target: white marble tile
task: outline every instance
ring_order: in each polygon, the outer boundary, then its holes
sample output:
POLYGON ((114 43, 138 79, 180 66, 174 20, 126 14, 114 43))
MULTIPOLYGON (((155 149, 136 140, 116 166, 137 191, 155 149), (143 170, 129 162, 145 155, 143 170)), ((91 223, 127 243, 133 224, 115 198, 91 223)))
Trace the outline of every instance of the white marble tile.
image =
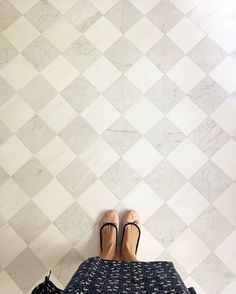
POLYGON ((145 14, 153 8, 160 0, 151 0, 147 1, 137 0, 130 0, 131 3, 144 14, 145 14))
POLYGON ((187 14, 201 2, 201 0, 170 0, 175 6, 185 14, 187 14))

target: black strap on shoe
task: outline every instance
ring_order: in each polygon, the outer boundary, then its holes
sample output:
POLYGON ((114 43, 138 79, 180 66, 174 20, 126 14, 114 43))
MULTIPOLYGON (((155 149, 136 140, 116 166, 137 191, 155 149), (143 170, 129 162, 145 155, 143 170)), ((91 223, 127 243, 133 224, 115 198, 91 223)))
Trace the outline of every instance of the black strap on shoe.
POLYGON ((141 232, 141 231, 138 225, 137 226, 137 221, 133 221, 135 222, 129 222, 124 225, 123 228, 121 243, 122 244, 124 236, 125 229, 127 226, 128 225, 133 225, 137 227, 135 228, 137 228, 139 232, 138 239, 136 244, 135 255, 137 252, 139 243, 141 232))

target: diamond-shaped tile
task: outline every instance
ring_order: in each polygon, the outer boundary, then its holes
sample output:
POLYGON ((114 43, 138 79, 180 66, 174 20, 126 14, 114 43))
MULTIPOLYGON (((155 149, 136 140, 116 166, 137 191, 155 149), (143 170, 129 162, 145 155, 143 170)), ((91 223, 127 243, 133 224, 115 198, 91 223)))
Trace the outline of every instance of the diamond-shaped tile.
POLYGON ((145 92, 151 88, 163 75, 163 74, 147 57, 143 56, 135 63, 125 72, 125 76, 137 87, 140 91, 145 92))
POLYGON ((57 179, 68 191, 72 196, 76 198, 82 194, 89 186, 93 184, 96 179, 95 175, 78 159, 76 159, 69 164, 57 177, 57 179))
MULTIPOLYGON (((1 166, 0 168, 0 185, 2 185, 6 182, 9 177, 9 176, 6 172, 1 166)), ((1 220, 0 223, 2 223, 1 220)))
POLYGON ((31 64, 20 55, 18 55, 10 61, 6 66, 1 69, 1 74, 3 78, 7 81, 14 90, 18 91, 35 77, 37 74, 36 70, 31 66, 31 64))
POLYGON ((231 245, 236 243, 236 230, 234 230, 218 247, 214 250, 215 254, 223 261, 234 274, 236 273, 236 268, 235 253, 234 246, 231 245))
POLYGON ((196 219, 203 210, 207 207, 209 203, 190 183, 186 183, 167 201, 168 205, 175 211, 177 215, 183 219, 185 223, 189 225, 192 221, 196 219))
POLYGON ((23 293, 26 293, 31 290, 47 271, 46 269, 40 261, 33 253, 29 248, 26 248, 23 252, 16 257, 7 267, 6 270, 7 272, 20 288, 22 289, 23 293), (29 272, 31 273, 29 276, 29 272))
POLYGON ((159 164, 146 176, 145 180, 149 185, 163 200, 167 201, 186 181, 182 174, 177 171, 168 161, 164 160, 159 164), (171 181, 169 180, 171 177, 171 181))
POLYGON ((173 4, 185 14, 188 14, 192 9, 196 7, 199 2, 201 2, 201 0, 170 0, 173 4))
POLYGON ((131 3, 138 9, 139 9, 142 14, 145 14, 151 10, 160 0, 151 0, 147 1, 137 0, 130 0, 131 3))
POLYGON ((195 146, 189 139, 186 139, 178 145, 169 155, 167 158, 170 163, 188 179, 189 178, 207 161, 207 159, 206 155, 195 146))
POLYGON ((171 254, 184 269, 189 273, 190 273, 209 255, 210 251, 208 247, 188 228, 168 247, 168 250, 171 254))
MULTIPOLYGON (((142 17, 142 14, 134 7, 130 1, 121 0, 115 5, 106 13, 106 17, 123 33, 124 33, 142 17)), ((106 1, 109 2, 111 1, 106 1)))
POLYGON ((167 115, 167 116, 186 136, 190 134, 206 117, 206 114, 194 103, 187 97, 186 97, 179 102, 167 115))
POLYGON ((64 1, 53 0, 49 0, 50 3, 59 10, 62 14, 69 10, 77 1, 78 0, 67 0, 66 2, 64 1))
POLYGON ((136 142, 123 156, 123 159, 138 173, 141 177, 145 177, 155 166, 157 164, 162 160, 162 156, 161 155, 145 138, 142 138, 136 142))
POLYGON ((93 5, 103 14, 104 14, 112 8, 119 0, 114 0, 106 1, 108 0, 103 1, 95 0, 90 0, 93 5))
POLYGON ((3 293, 7 293, 5 292, 10 291, 10 293, 19 294, 23 294, 23 292, 14 281, 6 272, 2 270, 0 273, 0 291, 3 293))
POLYGON ((1 243, 0 246, 1 252, 4 252, 4 254, 1 254, 0 261, 1 268, 5 268, 12 260, 25 249, 26 245, 22 238, 18 236, 16 232, 9 226, 8 226, 0 232, 1 243))
POLYGON ((130 192, 139 183, 140 179, 140 178, 130 166, 122 159, 120 159, 109 169, 105 172, 101 178, 102 182, 109 188, 114 195, 121 199, 122 198, 130 192))
POLYGON ((84 2, 83 0, 78 0, 80 1, 76 1, 76 3, 65 15, 68 21, 72 23, 79 31, 83 33, 84 32, 98 20, 101 16, 101 14, 94 5, 91 4, 91 1, 87 2, 89 1, 84 2))
POLYGON ((197 105, 204 111, 208 114, 212 112, 225 100, 228 95, 226 91, 217 83, 212 79, 208 76, 202 80, 199 84, 188 93, 188 95, 194 102, 197 105))
POLYGON ((202 71, 189 57, 185 56, 178 62, 176 64, 167 74, 170 79, 179 86, 181 90, 187 93, 191 90, 206 76, 205 72, 202 71), (189 74, 191 71, 191 75, 189 74))
POLYGON ((65 50, 63 54, 68 61, 76 68, 81 72, 85 70, 98 59, 101 54, 100 51, 83 36, 80 36, 74 43, 65 50))
POLYGON ((84 120, 79 116, 76 118, 68 125, 61 131, 59 135, 72 150, 77 154, 86 149, 89 145, 93 143, 98 136, 98 135, 92 127, 84 120))
POLYGON ((183 52, 166 36, 165 36, 147 52, 147 55, 152 62, 164 72, 166 72, 174 66, 183 56, 183 52))
POLYGON ((215 199, 231 184, 231 180, 222 172, 223 171, 210 161, 208 161, 199 170, 191 179, 191 184, 206 197, 207 200, 211 202, 215 199))
POLYGON ((60 16, 60 15, 59 11, 46 0, 40 0, 29 10, 25 13, 25 17, 32 23, 39 32, 43 32, 44 31, 48 28, 55 22, 57 21, 60 16))
POLYGON ((5 38, 2 34, 0 37, 0 45, 1 49, 0 54, 0 68, 1 68, 5 65, 17 55, 17 51, 15 47, 9 42, 7 38, 5 38))
POLYGON ((106 210, 114 208, 118 201, 117 197, 99 180, 97 180, 94 184, 89 187, 77 200, 77 201, 82 208, 87 212, 90 217, 96 221, 98 217, 104 209, 105 210, 106 210), (93 205, 90 204, 93 203, 93 205))
POLYGON ((73 80, 77 77, 78 73, 78 71, 61 55, 57 58, 45 68, 42 72, 43 75, 51 84, 57 91, 61 91, 73 80))
POLYGON ((81 111, 81 115, 85 121, 87 121, 96 131, 96 132, 100 134, 104 132, 120 115, 118 111, 102 96, 99 97, 99 98, 94 101, 96 102, 91 103, 82 113, 81 111))
POLYGON ((145 137, 163 156, 167 156, 178 144, 184 140, 185 136, 168 118, 165 117, 159 121, 154 127, 149 130, 145 136, 145 137))
POLYGON ((48 127, 40 117, 36 115, 31 119, 21 128, 17 131, 17 135, 24 144, 34 153, 38 152, 41 148, 51 140, 55 135, 53 131, 48 127))
POLYGON ((230 140, 212 157, 212 161, 218 165, 232 180, 235 180, 236 178, 236 157, 234 156, 236 151, 236 143, 234 140, 230 140))
POLYGON ((148 11, 147 17, 164 33, 166 33, 176 25, 184 16, 182 12, 169 1, 167 0, 160 0, 162 1, 158 1, 157 5, 149 12, 148 11))
POLYGON ((39 36, 39 32, 22 16, 23 17, 18 18, 13 24, 4 31, 4 35, 14 46, 16 48, 20 51, 30 44, 33 40, 39 36))
POLYGON ((103 93, 106 98, 111 102, 116 109, 122 113, 125 111, 133 104, 142 96, 142 94, 126 77, 122 76, 118 79, 103 93))
POLYGON ((98 92, 96 88, 86 79, 82 76, 80 76, 77 78, 68 85, 61 93, 64 98, 79 112, 83 111, 85 108, 97 98, 99 93, 98 92), (80 97, 79 99, 77 98, 80 97))
POLYGON ((140 217, 142 220, 142 222, 145 222, 156 210, 162 206, 164 202, 144 181, 141 181, 126 197, 122 199, 122 203, 124 204, 127 209, 135 209, 139 213, 140 217), (143 195, 145 195, 145 202, 143 202, 142 197, 143 199, 143 195))
POLYGON ((45 37, 42 35, 32 42, 29 46, 24 49, 22 53, 25 58, 34 66, 36 70, 41 71, 58 57, 59 53, 58 52, 45 37))
POLYGON ((6 103, 14 94, 14 91, 10 85, 1 77, 0 78, 0 107, 6 103))
POLYGON ((29 199, 25 193, 17 184, 12 178, 9 178, 4 184, 0 186, 0 202, 1 210, 0 215, 6 220, 8 220, 13 216, 27 203, 29 199))
POLYGON ((108 129, 104 131, 103 135, 103 139, 119 154, 122 155, 127 151, 128 151, 133 144, 139 139, 141 135, 140 134, 135 128, 131 126, 127 120, 122 116, 120 116, 108 129))
POLYGON ((41 75, 37 75, 34 79, 19 91, 20 96, 36 111, 40 110, 40 109, 48 103, 51 99, 55 97, 57 93, 55 89, 49 84, 47 80, 44 79, 41 75), (34 95, 31 95, 33 91, 34 95))
POLYGON ((12 136, 0 146, 0 163, 1 165, 6 171, 9 175, 13 175, 24 163, 32 157, 32 153, 25 146, 16 136, 12 136))
POLYGON ((213 203, 213 205, 230 221, 235 227, 236 223, 235 209, 236 207, 235 195, 236 189, 236 184, 233 183, 233 184, 228 187, 213 203))
POLYGON ((144 134, 152 127, 161 119, 163 115, 147 98, 143 97, 142 97, 134 104, 124 113, 124 117, 142 134, 144 134))
POLYGON ((32 242, 31 243, 29 247, 39 259, 46 267, 50 267, 50 268, 55 265, 70 251, 71 247, 70 243, 69 243, 61 233, 55 226, 56 225, 50 225, 49 227, 32 242))
POLYGON ((90 145, 87 149, 80 153, 79 157, 81 160, 93 173, 99 177, 100 176, 109 168, 110 168, 119 157, 117 153, 101 138, 98 138, 94 143, 90 145))
POLYGON ((79 33, 77 29, 64 18, 60 18, 58 21, 51 26, 44 32, 44 36, 49 40, 58 51, 62 52, 72 44, 79 37, 79 33), (60 32, 60 38, 58 33, 58 32, 60 32))
POLYGON ((105 90, 114 82, 119 78, 121 74, 116 67, 103 56, 102 56, 94 62, 83 74, 97 89, 101 92, 105 90), (99 75, 96 73, 99 72, 99 75))
POLYGON ((4 0, 0 2, 0 31, 1 33, 15 21, 20 17, 20 13, 19 12, 15 7, 15 6, 11 4, 8 0, 4 0))
POLYGON ((210 76, 221 86, 226 90, 229 94, 236 90, 236 77, 235 79, 236 73, 236 61, 231 57, 229 56, 221 62, 211 73, 210 76))
POLYGON ((77 113, 72 106, 66 102, 64 98, 60 96, 57 96, 38 112, 39 116, 46 122, 48 126, 50 126, 52 130, 56 133, 60 132, 63 129, 74 119, 76 118, 78 114, 77 113))
POLYGON ((9 128, 1 121, 0 122, 0 144, 2 145, 12 134, 9 128))
POLYGON ((167 113, 168 112, 184 97, 184 93, 166 76, 163 76, 145 95, 146 97, 150 99, 152 103, 158 107, 163 113, 167 113), (165 97, 165 99, 162 98, 165 97))
POLYGON ((161 31, 152 24, 146 17, 142 17, 141 19, 126 32, 125 35, 130 41, 134 43, 134 44, 142 53, 146 53, 156 42, 160 40, 163 35, 161 31))
POLYGON ((178 236, 184 229, 186 225, 173 211, 168 205, 163 205, 161 209, 160 209, 155 213, 147 220, 145 224, 145 228, 154 236, 163 247, 166 247, 170 245, 178 236))
POLYGON ((75 153, 65 144, 63 140, 56 136, 43 148, 34 156, 45 166, 46 166, 48 171, 54 176, 55 176, 70 164, 76 157, 75 153))
POLYGON ((0 109, 0 118, 7 127, 13 132, 15 132, 24 125, 27 121, 33 117, 35 113, 34 112, 23 99, 16 95, 15 97, 14 97, 0 109))
POLYGON ((98 21, 91 26, 85 33, 85 37, 98 48, 101 52, 105 52, 110 46, 122 36, 121 32, 113 25, 111 23, 108 19, 103 16, 102 17, 98 19, 98 21), (108 36, 110 37, 108 39, 107 35, 108 36))
POLYGON ((178 46, 186 53, 190 51, 204 36, 205 34, 192 22, 187 18, 186 17, 181 20, 181 21, 177 23, 177 25, 172 28, 167 34, 168 37, 178 46))
POLYGON ((207 118, 193 131, 189 137, 194 144, 204 152, 207 156, 212 157, 229 139, 230 138, 228 134, 223 131, 214 121, 209 118, 207 118))
POLYGON ((47 171, 37 160, 33 158, 29 161, 20 169, 14 174, 14 179, 21 188, 31 197, 32 197, 36 194, 45 186, 52 180, 52 177, 47 171))
POLYGON ((106 58, 112 62, 121 72, 125 72, 128 68, 129 69, 132 64, 136 62, 138 58, 140 58, 141 54, 139 50, 134 46, 132 42, 131 42, 124 36, 123 36, 110 47, 105 53, 106 58), (125 48, 125 51, 122 49, 125 48))
POLYGON ((9 221, 9 223, 12 227, 24 241, 28 244, 30 243, 49 226, 50 222, 48 219, 38 207, 32 202, 28 202, 25 206, 16 213, 9 221))
POLYGON ((208 206, 202 213, 199 217, 194 220, 191 225, 191 229, 206 243, 209 248, 214 249, 230 234, 233 229, 233 227, 222 214, 219 213, 217 209, 212 206, 208 206))
POLYGON ((71 196, 63 187, 58 181, 54 179, 53 181, 52 181, 46 186, 33 198, 33 202, 37 205, 50 220, 53 221, 62 213, 73 203, 73 199, 71 196), (57 206, 53 205, 53 203, 57 203, 57 206))
POLYGON ((94 222, 88 214, 76 203, 74 203, 62 214, 56 219, 54 223, 57 227, 70 242, 74 245, 89 231, 94 224, 94 222))

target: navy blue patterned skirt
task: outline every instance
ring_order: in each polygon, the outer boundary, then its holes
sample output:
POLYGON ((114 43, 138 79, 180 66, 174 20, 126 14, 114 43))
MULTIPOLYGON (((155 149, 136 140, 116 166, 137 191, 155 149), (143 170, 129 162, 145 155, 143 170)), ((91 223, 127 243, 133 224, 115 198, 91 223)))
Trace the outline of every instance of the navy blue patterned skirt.
POLYGON ((174 267, 173 263, 168 261, 157 261, 151 262, 106 260, 97 256, 89 258, 82 262, 63 291, 59 289, 46 277, 45 282, 36 287, 32 293, 37 294, 45 293, 62 294, 126 294, 130 293, 135 294, 192 294, 196 293, 194 288, 187 288, 174 267), (42 289, 47 286, 47 291, 43 292, 42 289), (41 290, 39 289, 41 285, 41 290))

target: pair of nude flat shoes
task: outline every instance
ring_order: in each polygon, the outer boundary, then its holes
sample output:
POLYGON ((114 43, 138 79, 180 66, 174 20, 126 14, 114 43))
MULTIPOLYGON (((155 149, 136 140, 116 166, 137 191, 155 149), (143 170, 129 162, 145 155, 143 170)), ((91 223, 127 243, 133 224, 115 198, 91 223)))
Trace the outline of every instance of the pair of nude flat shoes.
MULTIPOLYGON (((103 252, 102 243, 102 230, 105 226, 110 225, 112 225, 116 230, 116 251, 118 248, 118 240, 119 224, 120 222, 118 213, 114 210, 109 210, 104 214, 100 224, 100 242, 101 252, 103 252)), ((140 226, 141 226, 140 219, 138 213, 134 210, 128 210, 124 215, 122 221, 122 232, 121 245, 123 240, 126 227, 129 225, 133 225, 137 228, 139 233, 138 236, 136 244, 135 253, 136 255, 138 248, 141 233, 140 226)))

